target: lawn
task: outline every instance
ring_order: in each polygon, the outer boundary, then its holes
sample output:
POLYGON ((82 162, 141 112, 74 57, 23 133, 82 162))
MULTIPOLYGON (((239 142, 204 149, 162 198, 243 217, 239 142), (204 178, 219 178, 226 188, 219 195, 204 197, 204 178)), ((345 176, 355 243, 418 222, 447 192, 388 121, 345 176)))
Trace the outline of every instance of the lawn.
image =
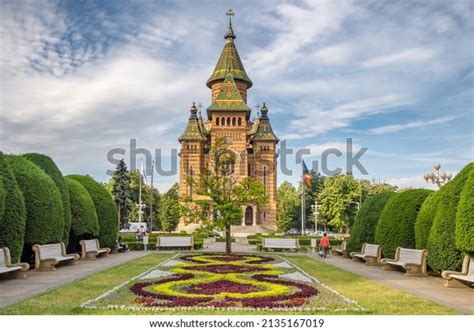
MULTIPOLYGON (((381 314, 456 314, 457 312, 451 309, 393 288, 388 287, 362 277, 312 259, 304 256, 285 256, 289 261, 343 296, 355 301, 366 310, 328 310, 322 311, 317 309, 301 311, 277 311, 266 309, 258 310, 248 310, 244 307, 240 307, 238 311, 221 311, 214 309, 205 308, 184 312, 179 310, 171 311, 130 311, 115 309, 105 310, 99 309, 81 308, 80 305, 96 298, 117 286, 171 258, 175 254, 152 254, 147 256, 107 270, 58 288, 49 291, 13 305, 0 309, 0 314, 148 314, 248 314, 381 314)), ((129 300, 130 292, 123 289, 116 290, 117 296, 105 296, 105 300, 129 300), (124 295, 119 291, 123 291, 124 295)), ((308 306, 327 304, 327 300, 313 299, 309 298, 308 306)), ((334 297, 328 296, 323 298, 334 300, 331 304, 341 305, 334 297)), ((318 288, 319 293, 323 293, 324 289, 318 288)), ((278 259, 277 255, 270 255, 278 259)))

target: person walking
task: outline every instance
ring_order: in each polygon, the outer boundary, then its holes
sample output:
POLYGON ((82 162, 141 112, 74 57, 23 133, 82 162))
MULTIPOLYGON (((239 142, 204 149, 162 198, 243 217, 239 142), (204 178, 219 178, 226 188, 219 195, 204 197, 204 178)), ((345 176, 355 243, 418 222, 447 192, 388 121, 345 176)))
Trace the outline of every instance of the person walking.
POLYGON ((326 258, 328 249, 329 249, 330 245, 329 236, 328 238, 327 233, 324 233, 320 243, 320 253, 321 257, 326 258))

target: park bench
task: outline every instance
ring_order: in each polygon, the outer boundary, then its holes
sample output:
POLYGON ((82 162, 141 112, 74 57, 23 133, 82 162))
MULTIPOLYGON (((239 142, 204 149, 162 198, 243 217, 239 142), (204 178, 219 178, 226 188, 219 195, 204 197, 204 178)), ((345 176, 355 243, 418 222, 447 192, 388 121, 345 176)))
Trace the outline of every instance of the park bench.
POLYGON ((347 256, 346 255, 346 249, 347 241, 345 240, 343 240, 341 244, 340 248, 333 249, 333 253, 336 255, 341 255, 343 257, 347 256))
POLYGON ((194 248, 194 243, 193 236, 160 236, 162 237, 157 237, 157 240, 156 247, 158 250, 163 247, 178 248, 185 247, 189 247, 192 251, 194 248))
POLYGON ((427 271, 427 251, 423 249, 423 250, 410 249, 399 247, 397 247, 394 259, 389 259, 385 258, 380 261, 384 265, 383 270, 397 270, 401 268, 406 271, 405 276, 428 276, 427 271))
POLYGON ((89 240, 82 240, 79 242, 81 246, 81 259, 93 260, 97 258, 98 256, 104 254, 102 255, 106 256, 111 252, 110 248, 100 248, 99 240, 95 239, 91 239, 89 240))
POLYGON ((366 266, 375 266, 380 264, 381 256, 381 248, 379 245, 364 243, 361 248, 361 252, 351 252, 350 255, 353 261, 365 261, 366 266))
POLYGON ((22 279, 27 278, 26 272, 29 268, 29 265, 26 263, 19 263, 11 264, 11 258, 10 251, 7 247, 3 247, 5 248, 0 249, 0 276, 7 275, 12 275, 12 277, 18 279, 22 279))
POLYGON ((299 244, 298 239, 294 238, 262 238, 262 248, 263 250, 268 249, 283 249, 298 250, 299 246, 299 244))
POLYGON ((77 254, 67 254, 65 248, 64 243, 60 243, 50 244, 41 245, 37 244, 33 246, 33 250, 35 253, 35 270, 40 271, 52 271, 56 270, 54 265, 63 264, 74 264, 81 257, 77 254))
POLYGON ((474 258, 466 255, 463 261, 462 269, 460 272, 447 270, 442 272, 442 278, 446 280, 445 287, 453 287, 464 286, 463 283, 467 283, 472 287, 474 283, 474 258))

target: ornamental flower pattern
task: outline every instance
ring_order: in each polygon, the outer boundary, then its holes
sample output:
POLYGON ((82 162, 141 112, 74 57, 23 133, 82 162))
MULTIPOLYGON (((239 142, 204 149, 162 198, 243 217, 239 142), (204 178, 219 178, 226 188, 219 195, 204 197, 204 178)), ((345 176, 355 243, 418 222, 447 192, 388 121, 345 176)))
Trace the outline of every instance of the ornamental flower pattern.
POLYGON ((278 256, 269 256, 245 254, 234 254, 228 255, 215 253, 213 254, 181 254, 115 288, 95 299, 84 303, 81 307, 96 309, 111 309, 140 311, 171 310, 196 310, 203 309, 232 310, 253 310, 292 311, 296 310, 359 309, 359 306, 323 285, 313 278, 278 256))

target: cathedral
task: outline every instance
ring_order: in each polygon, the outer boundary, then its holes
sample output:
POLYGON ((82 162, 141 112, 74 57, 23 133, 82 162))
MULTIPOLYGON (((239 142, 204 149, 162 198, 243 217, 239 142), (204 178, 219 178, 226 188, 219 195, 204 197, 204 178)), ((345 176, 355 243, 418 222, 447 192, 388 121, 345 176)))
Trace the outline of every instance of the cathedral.
MULTIPOLYGON (((199 175, 207 167, 209 150, 219 138, 224 139, 228 150, 234 154, 236 160, 231 170, 231 176, 235 176, 238 181, 248 176, 260 181, 264 186, 269 201, 262 209, 254 205, 242 205, 243 217, 241 225, 237 228, 251 231, 240 231, 245 233, 272 231, 276 230, 277 167, 277 154, 276 147, 279 141, 272 129, 268 115, 268 108, 264 102, 252 120, 251 110, 247 104, 247 93, 253 84, 246 72, 238 53, 235 43, 236 38, 232 26, 232 9, 227 14, 229 18, 228 27, 224 37, 225 43, 214 70, 206 83, 207 87, 211 90, 211 103, 207 110, 207 120, 203 119, 201 112, 193 102, 188 122, 183 134, 177 139, 180 143, 180 157, 179 190, 180 195, 193 196, 193 188, 188 178, 199 175)), ((187 229, 182 220, 178 229, 187 229)))

